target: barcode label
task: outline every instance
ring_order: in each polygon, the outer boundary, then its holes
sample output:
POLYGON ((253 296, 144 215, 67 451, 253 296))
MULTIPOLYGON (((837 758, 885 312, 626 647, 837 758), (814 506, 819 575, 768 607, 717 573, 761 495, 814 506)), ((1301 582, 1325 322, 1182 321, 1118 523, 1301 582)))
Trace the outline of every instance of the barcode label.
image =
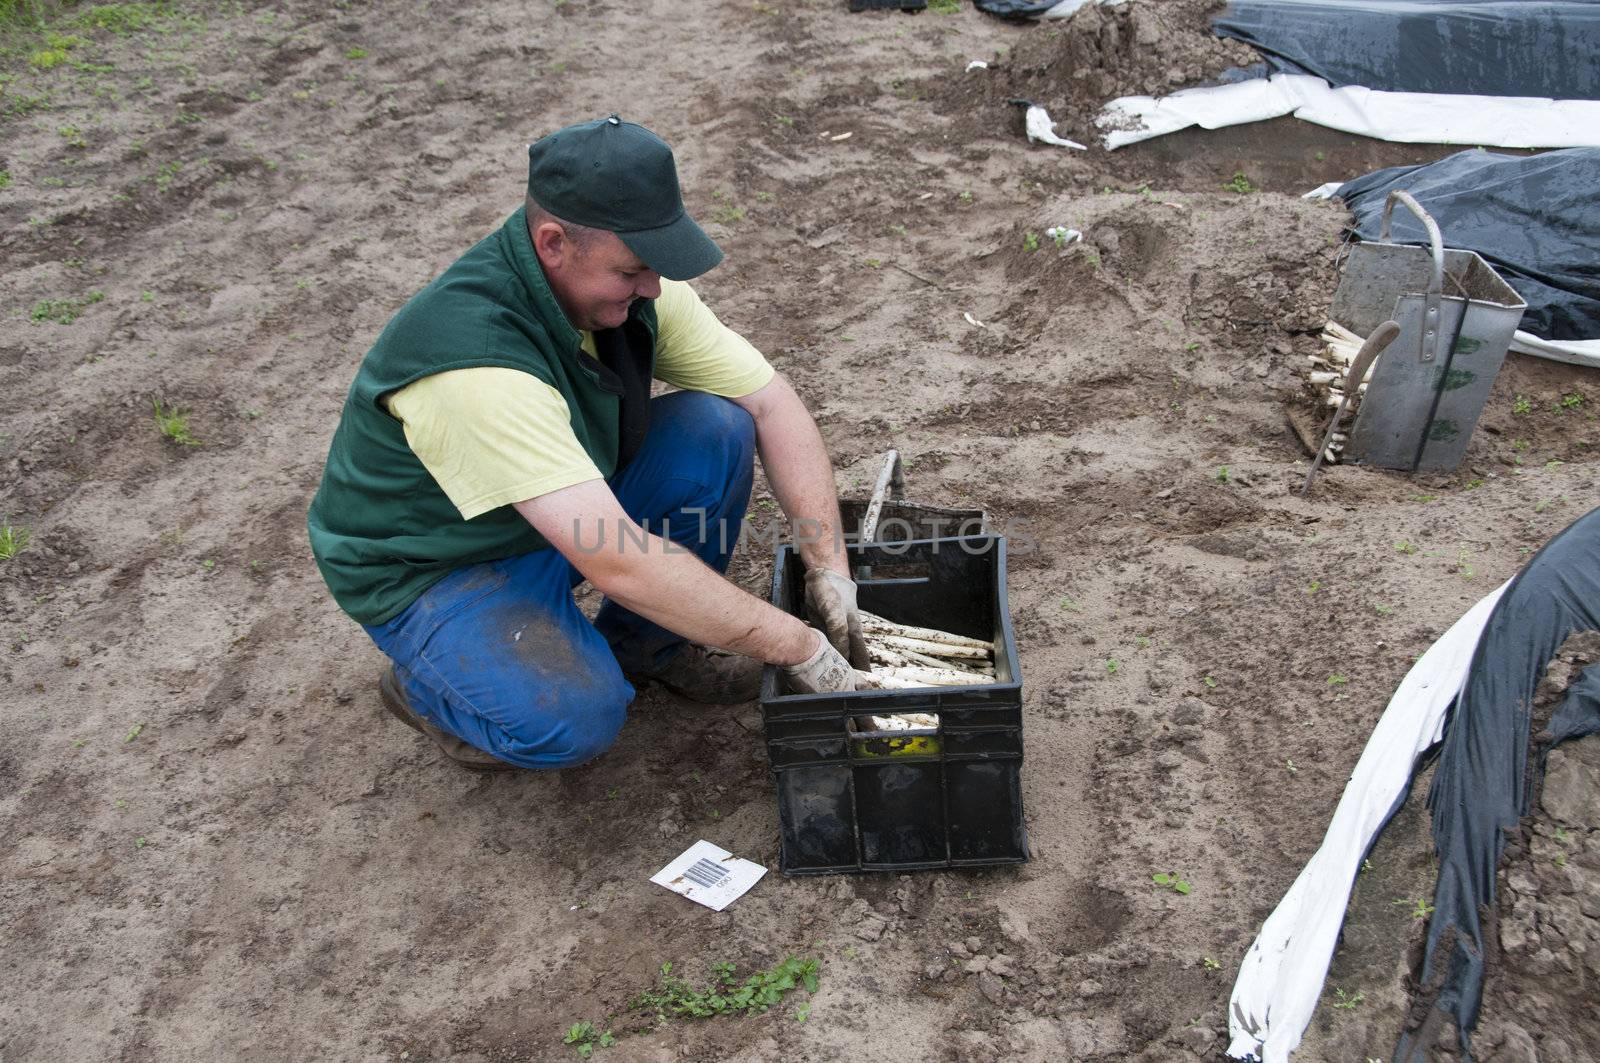
POLYGON ((697 860, 681 874, 696 884, 709 889, 716 887, 729 877, 728 873, 720 866, 710 860, 702 858, 697 860))
POLYGON ((730 852, 701 839, 651 877, 651 881, 715 911, 720 911, 750 889, 767 871, 761 864, 733 856, 730 852))

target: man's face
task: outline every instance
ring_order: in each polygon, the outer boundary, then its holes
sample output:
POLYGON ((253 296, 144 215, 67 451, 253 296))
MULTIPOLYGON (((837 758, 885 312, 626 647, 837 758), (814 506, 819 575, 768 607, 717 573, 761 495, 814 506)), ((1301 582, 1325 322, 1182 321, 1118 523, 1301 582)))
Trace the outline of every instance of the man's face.
POLYGON ((598 233, 588 244, 580 246, 563 233, 553 248, 548 240, 541 249, 541 262, 552 291, 571 324, 579 330, 594 331, 620 326, 626 319, 631 304, 637 298, 656 299, 661 293, 660 274, 650 269, 613 233, 598 233))

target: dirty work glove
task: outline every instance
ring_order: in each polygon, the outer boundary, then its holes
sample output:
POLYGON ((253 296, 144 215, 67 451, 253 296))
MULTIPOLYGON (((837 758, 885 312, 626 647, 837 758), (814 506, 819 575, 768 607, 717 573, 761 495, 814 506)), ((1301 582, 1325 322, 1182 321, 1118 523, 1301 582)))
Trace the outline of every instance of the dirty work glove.
POLYGON ((847 577, 831 570, 818 568, 807 571, 805 578, 805 600, 812 621, 823 629, 830 643, 858 669, 870 671, 870 659, 858 612, 856 584, 847 577))
POLYGON ((799 693, 819 693, 855 690, 855 675, 849 664, 839 653, 822 632, 817 632, 818 648, 806 661, 783 668, 792 692, 799 693))

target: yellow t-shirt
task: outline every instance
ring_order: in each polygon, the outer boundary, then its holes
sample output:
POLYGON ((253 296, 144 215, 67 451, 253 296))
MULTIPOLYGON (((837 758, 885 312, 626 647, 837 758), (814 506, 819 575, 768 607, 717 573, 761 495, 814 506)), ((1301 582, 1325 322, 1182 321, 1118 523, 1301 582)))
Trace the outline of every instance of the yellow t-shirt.
MULTIPOLYGON (((408 444, 460 512, 468 520, 499 507, 603 477, 572 432, 570 411, 559 391, 530 374, 502 367, 476 367, 443 372, 422 378, 386 397, 388 411, 402 421, 408 444)), ((775 372, 757 349, 718 319, 687 283, 662 279, 662 293, 655 305, 658 325, 655 378, 677 387, 735 399, 764 388, 775 372)), ((582 333, 583 351, 595 357, 592 335, 582 333)))

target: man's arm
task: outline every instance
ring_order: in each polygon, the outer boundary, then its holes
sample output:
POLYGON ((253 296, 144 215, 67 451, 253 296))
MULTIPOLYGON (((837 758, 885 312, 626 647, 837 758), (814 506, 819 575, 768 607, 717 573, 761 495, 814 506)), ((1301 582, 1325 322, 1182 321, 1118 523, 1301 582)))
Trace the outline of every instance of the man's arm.
POLYGON ((592 480, 514 504, 516 509, 601 592, 618 604, 691 640, 780 665, 796 665, 812 657, 818 649, 819 634, 799 620, 733 585, 680 545, 646 533, 628 516, 604 480, 592 480))
POLYGON ((787 380, 780 374, 754 393, 732 400, 750 413, 755 420, 757 445, 766 477, 786 517, 794 525, 798 549, 808 569, 826 568, 848 577, 849 568, 844 549, 838 500, 832 465, 815 421, 787 380))

